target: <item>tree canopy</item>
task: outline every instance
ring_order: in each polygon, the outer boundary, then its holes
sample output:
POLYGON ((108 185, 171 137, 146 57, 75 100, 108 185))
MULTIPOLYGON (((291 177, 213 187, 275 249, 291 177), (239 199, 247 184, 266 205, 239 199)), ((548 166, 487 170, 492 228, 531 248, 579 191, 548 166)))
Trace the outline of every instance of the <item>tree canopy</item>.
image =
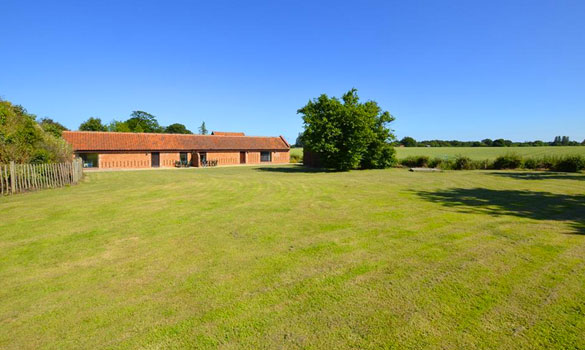
POLYGON ((107 131, 108 129, 102 122, 100 118, 90 117, 89 119, 84 122, 79 126, 79 130, 82 131, 107 131))
POLYGON ((133 111, 129 119, 125 122, 130 130, 130 131, 135 132, 158 133, 163 132, 164 128, 160 126, 155 116, 149 113, 142 111, 133 111))
POLYGON ((164 133, 187 134, 192 134, 192 132, 187 129, 185 125, 179 123, 175 123, 165 127, 160 125, 154 115, 144 111, 133 111, 131 114, 129 119, 122 121, 114 119, 107 125, 103 124, 100 118, 91 117, 80 125, 79 130, 84 131, 100 131, 123 132, 133 132, 137 133, 141 132, 150 133, 164 133))
POLYGON ((207 135, 208 134, 208 130, 207 129, 204 120, 199 128, 199 134, 203 135, 207 135))
POLYGON ((0 163, 6 163, 12 161, 19 163, 34 163, 63 162, 72 159, 72 150, 68 143, 60 137, 59 129, 65 127, 47 118, 40 121, 45 126, 43 127, 37 123, 35 115, 28 113, 21 105, 14 105, 7 101, 0 100, 0 163))
POLYGON ((400 144, 406 147, 416 147, 417 145, 417 143, 415 139, 407 136, 400 140, 400 144))
POLYGON ((68 130, 66 127, 50 118, 44 118, 40 119, 39 124, 43 129, 44 131, 49 133, 55 136, 56 137, 60 137, 62 136, 62 132, 68 130))
POLYGON ((166 127, 164 130, 165 133, 180 134, 192 134, 192 132, 186 128, 186 126, 177 122, 166 127))
POLYGON ((302 140, 306 149, 317 154, 325 167, 341 170, 346 170, 358 168, 385 168, 395 164, 395 157, 394 150, 390 144, 395 138, 388 126, 394 119, 388 111, 383 111, 375 101, 360 102, 356 89, 352 89, 343 95, 341 100, 334 97, 330 98, 324 94, 315 99, 308 102, 305 106, 298 110, 298 114, 303 114, 304 128, 302 140))

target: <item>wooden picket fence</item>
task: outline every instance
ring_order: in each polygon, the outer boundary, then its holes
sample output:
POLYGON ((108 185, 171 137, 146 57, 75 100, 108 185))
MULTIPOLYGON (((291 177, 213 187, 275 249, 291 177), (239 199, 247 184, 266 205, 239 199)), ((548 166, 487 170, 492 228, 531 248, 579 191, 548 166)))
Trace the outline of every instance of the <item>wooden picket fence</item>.
POLYGON ((7 165, 0 164, 0 195, 7 195, 49 188, 55 188, 67 185, 77 184, 82 178, 83 174, 83 165, 81 159, 75 159, 74 161, 66 163, 40 164, 16 164, 13 162, 7 165))

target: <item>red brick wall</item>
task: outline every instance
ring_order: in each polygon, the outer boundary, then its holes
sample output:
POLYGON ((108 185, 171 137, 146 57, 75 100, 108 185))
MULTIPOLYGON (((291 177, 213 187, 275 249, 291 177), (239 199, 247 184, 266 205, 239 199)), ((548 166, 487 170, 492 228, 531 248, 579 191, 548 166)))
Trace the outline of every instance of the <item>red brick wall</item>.
MULTIPOLYGON (((290 159, 290 151, 273 151, 271 156, 272 162, 270 163, 279 163, 277 164, 289 163, 290 159)), ((247 164, 271 164, 267 162, 261 162, 260 152, 248 152, 247 157, 247 164)))
POLYGON ((240 164, 240 152, 207 152, 207 159, 208 161, 212 160, 216 160, 218 161, 218 165, 235 165, 240 164))
MULTIPOLYGON (((99 155, 99 168, 151 168, 151 152, 142 152, 140 153, 103 153, 99 155)), ((160 167, 175 167, 175 161, 180 160, 180 152, 168 153, 160 152, 160 167)), ((187 152, 189 161, 191 161, 191 153, 187 152)))
MULTIPOLYGON (((139 153, 105 153, 99 154, 99 168, 113 169, 118 168, 151 168, 151 152, 141 152, 139 153)), ((207 160, 217 160, 219 165, 236 165, 240 164, 240 152, 207 152, 207 160)), ((175 161, 180 160, 180 152, 166 153, 160 152, 160 167, 175 167, 175 161)), ((272 152, 272 163, 289 163, 289 151, 282 152, 272 152)), ((260 152, 247 152, 246 157, 246 164, 270 164, 270 163, 260 162, 260 152)), ((188 156, 188 160, 191 164, 193 154, 187 151, 188 156)))
POLYGON ((278 151, 280 152, 272 152, 272 163, 289 163, 290 161, 290 151, 282 152, 278 151))
POLYGON ((260 152, 248 152, 247 157, 247 164, 259 164, 260 162, 260 152))
POLYGON ((150 153, 145 152, 141 153, 107 153, 99 154, 99 168, 147 168, 151 167, 151 157, 150 153))
MULTIPOLYGON (((180 154, 181 153, 178 152, 174 153, 160 153, 160 167, 175 167, 175 163, 176 161, 180 161, 180 154)), ((191 162, 192 156, 191 152, 186 152, 189 163, 191 162)))

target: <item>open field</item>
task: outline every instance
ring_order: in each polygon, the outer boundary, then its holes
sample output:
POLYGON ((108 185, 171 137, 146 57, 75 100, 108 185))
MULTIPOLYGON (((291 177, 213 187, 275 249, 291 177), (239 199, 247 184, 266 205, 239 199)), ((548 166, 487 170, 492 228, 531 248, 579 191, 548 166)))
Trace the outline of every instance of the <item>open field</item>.
MULTIPOLYGON (((545 146, 543 147, 396 147, 396 154, 398 159, 402 159, 410 156, 417 156, 424 155, 432 158, 436 157, 443 158, 453 158, 458 155, 463 155, 475 160, 495 159, 496 157, 510 153, 514 153, 526 157, 560 156, 567 155, 580 155, 585 156, 585 146, 545 146)), ((291 154, 297 154, 302 155, 302 148, 291 148, 291 154)))
POLYGON ((315 172, 294 166, 277 166, 89 173, 82 185, 0 198, 0 349, 159 348, 241 348, 374 349, 585 349, 585 174, 468 171, 435 173, 411 173, 403 169, 356 171, 344 173, 315 172))
POLYGON ((303 148, 295 147, 296 148, 291 148, 290 153, 291 156, 294 155, 302 156, 303 154, 303 148))
POLYGON ((546 146, 542 147, 404 147, 396 148, 398 158, 401 159, 411 156, 425 155, 432 158, 436 157, 443 158, 453 158, 458 155, 463 155, 475 160, 495 159, 499 156, 509 153, 514 153, 524 157, 562 156, 565 155, 580 155, 585 156, 585 146, 546 146))

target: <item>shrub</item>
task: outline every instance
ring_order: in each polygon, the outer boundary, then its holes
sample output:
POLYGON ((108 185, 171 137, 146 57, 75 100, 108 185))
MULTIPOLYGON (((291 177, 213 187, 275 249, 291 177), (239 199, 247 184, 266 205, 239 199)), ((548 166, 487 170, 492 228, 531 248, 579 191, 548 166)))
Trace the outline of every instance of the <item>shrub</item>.
POLYGON ((298 154, 292 154, 291 153, 289 162, 292 163, 302 163, 303 159, 303 156, 298 154))
POLYGON ((440 158, 433 158, 432 160, 431 158, 428 164, 428 167, 433 168, 442 168, 442 167, 444 160, 440 158))
POLYGON ((556 163, 551 168, 552 170, 564 172, 577 172, 581 170, 585 169, 585 159, 581 156, 567 156, 558 158, 556 163))
POLYGON ((542 163, 538 160, 534 158, 528 158, 526 159, 525 159, 523 164, 524 168, 529 169, 539 169, 539 165, 542 163))
POLYGON ((468 157, 460 155, 457 155, 454 162, 454 170, 471 170, 473 169, 473 165, 472 160, 468 157))
POLYGON ((428 167, 429 161, 429 157, 427 156, 410 156, 400 161, 400 164, 406 167, 428 167))
POLYGON ((522 163, 522 159, 519 155, 511 153, 504 155, 496 158, 493 164, 493 168, 496 169, 516 169, 521 167, 522 163))

